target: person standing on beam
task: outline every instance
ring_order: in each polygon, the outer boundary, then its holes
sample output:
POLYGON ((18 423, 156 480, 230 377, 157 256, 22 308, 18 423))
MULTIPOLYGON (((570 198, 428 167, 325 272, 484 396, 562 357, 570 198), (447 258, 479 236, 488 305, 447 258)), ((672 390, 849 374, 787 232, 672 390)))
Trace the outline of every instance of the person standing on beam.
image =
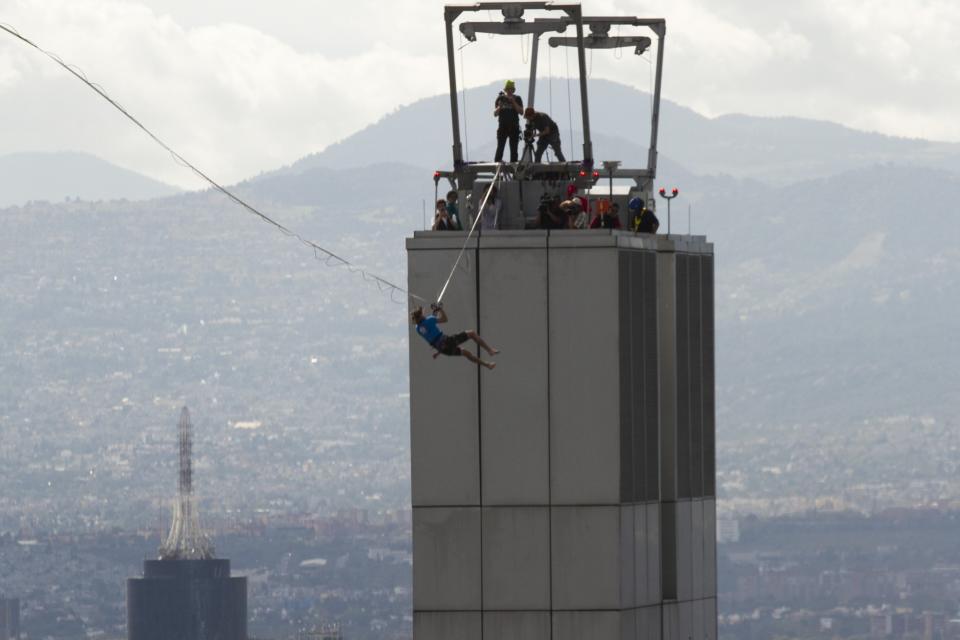
POLYGON ((521 98, 515 95, 515 84, 513 80, 507 80, 503 90, 498 95, 495 101, 494 116, 498 118, 497 143, 494 161, 498 163, 503 160, 504 149, 508 139, 510 146, 510 163, 518 162, 518 149, 520 134, 519 118, 523 111, 523 103, 521 98))

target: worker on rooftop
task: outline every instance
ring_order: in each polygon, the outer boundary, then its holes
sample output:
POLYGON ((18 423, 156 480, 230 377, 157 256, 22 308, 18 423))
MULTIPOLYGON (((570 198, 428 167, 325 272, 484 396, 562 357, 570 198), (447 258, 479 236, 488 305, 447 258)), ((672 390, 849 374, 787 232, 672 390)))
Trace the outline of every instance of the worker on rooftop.
POLYGON ((497 144, 494 161, 498 163, 502 162, 505 145, 508 140, 510 144, 510 162, 517 162, 520 133, 519 117, 523 112, 523 103, 521 98, 515 94, 516 87, 513 80, 507 80, 502 91, 498 95, 495 101, 494 117, 498 117, 497 144))

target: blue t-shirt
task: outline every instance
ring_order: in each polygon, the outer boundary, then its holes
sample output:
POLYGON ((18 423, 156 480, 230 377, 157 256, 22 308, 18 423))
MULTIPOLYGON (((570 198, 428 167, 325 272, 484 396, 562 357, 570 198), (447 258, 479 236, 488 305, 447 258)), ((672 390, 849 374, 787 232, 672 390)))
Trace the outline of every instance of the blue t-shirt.
POLYGON ((422 319, 421 321, 417 323, 416 329, 419 335, 425 339, 432 347, 439 339, 443 337, 443 333, 437 325, 438 321, 436 316, 431 315, 422 319))

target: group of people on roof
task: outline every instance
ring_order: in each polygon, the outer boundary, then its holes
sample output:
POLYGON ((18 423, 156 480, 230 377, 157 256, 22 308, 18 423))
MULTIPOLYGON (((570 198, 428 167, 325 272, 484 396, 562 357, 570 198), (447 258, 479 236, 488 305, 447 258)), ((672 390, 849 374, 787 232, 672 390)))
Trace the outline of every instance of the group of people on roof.
MULTIPOLYGON (((538 206, 537 229, 624 229, 620 216, 620 205, 612 200, 601 198, 590 203, 585 197, 576 195, 577 190, 573 184, 567 187, 567 200, 561 200, 557 197, 545 197, 538 206), (595 205, 591 212, 591 204, 595 205)), ((660 223, 653 211, 645 206, 642 198, 634 197, 628 202, 629 222, 628 229, 638 233, 656 233, 660 223)))

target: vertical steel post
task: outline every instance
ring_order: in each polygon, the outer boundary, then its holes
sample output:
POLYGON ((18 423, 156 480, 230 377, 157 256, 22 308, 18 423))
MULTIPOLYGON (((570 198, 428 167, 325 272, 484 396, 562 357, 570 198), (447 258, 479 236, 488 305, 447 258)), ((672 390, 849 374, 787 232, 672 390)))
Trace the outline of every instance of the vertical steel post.
POLYGON ((453 144, 452 149, 453 153, 454 169, 459 169, 463 163, 462 148, 459 127, 459 115, 457 101, 457 84, 453 38, 453 23, 461 11, 445 9, 445 24, 449 82, 452 122, 453 144))
POLYGON ((576 24, 578 56, 583 131, 583 164, 592 167, 593 159, 592 146, 590 130, 587 90, 586 65, 582 13, 578 6, 574 11, 576 24))
POLYGON ((526 106, 530 107, 534 106, 536 82, 537 77, 538 55, 540 33, 533 33, 532 38, 531 64, 530 71, 528 93, 528 98, 526 106))
POLYGON ((650 147, 648 154, 648 168, 651 172, 651 179, 655 178, 658 158, 657 146, 658 140, 658 130, 660 110, 661 87, 663 63, 663 58, 665 34, 666 29, 665 22, 661 22, 650 28, 658 35, 658 45, 655 87, 653 101, 650 147))

